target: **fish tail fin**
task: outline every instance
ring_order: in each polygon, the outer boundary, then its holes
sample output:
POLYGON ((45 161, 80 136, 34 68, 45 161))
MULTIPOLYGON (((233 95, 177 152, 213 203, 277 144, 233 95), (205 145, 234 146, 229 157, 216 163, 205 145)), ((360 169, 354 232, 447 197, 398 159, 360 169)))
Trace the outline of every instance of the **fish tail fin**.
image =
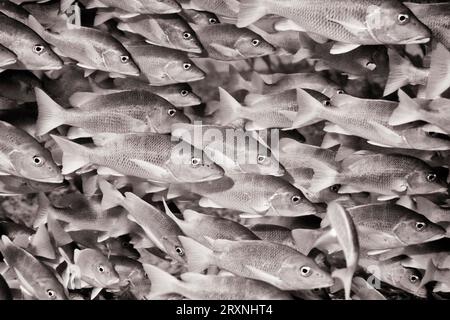
POLYGON ((295 229, 291 231, 291 233, 297 250, 305 255, 308 255, 310 251, 314 248, 314 245, 317 239, 321 236, 322 232, 321 230, 307 229, 295 229))
POLYGON ((340 279, 344 287, 345 297, 346 300, 351 300, 351 293, 352 281, 354 273, 355 272, 351 269, 347 268, 343 268, 341 269, 337 269, 332 272, 332 277, 340 279))
POLYGON ((56 255, 53 246, 51 242, 50 236, 46 226, 44 225, 40 225, 37 230, 32 239, 30 243, 29 251, 34 255, 52 260, 56 258, 56 255))
POLYGON ((41 191, 38 195, 38 206, 37 215, 34 222, 33 223, 33 228, 37 228, 46 223, 47 223, 48 217, 51 213, 51 206, 52 206, 47 196, 42 192, 41 191))
POLYGON ((151 289, 150 293, 146 297, 147 299, 151 299, 171 293, 179 293, 179 289, 181 286, 181 282, 176 278, 170 274, 150 264, 143 264, 143 267, 151 283, 151 289))
POLYGON ((294 55, 293 58, 293 62, 296 63, 300 62, 313 56, 313 53, 311 49, 302 47, 304 48, 300 48, 294 55))
POLYGON ((59 136, 51 135, 51 136, 57 144, 62 150, 63 153, 62 162, 63 165, 62 174, 68 174, 73 172, 77 170, 90 163, 89 156, 89 149, 83 146, 76 143, 60 137, 59 136))
POLYGON ((38 108, 38 118, 36 124, 36 135, 41 136, 52 130, 65 123, 65 115, 66 111, 41 89, 36 87, 35 90, 36 100, 38 108))
POLYGON ((34 16, 30 15, 28 17, 28 24, 27 22, 28 27, 32 29, 35 32, 44 40, 48 42, 48 34, 49 34, 46 30, 39 22, 34 16))
MULTIPOLYGON (((111 19, 115 18, 115 13, 114 11, 98 10, 97 9, 97 13, 94 19, 93 27, 94 26, 98 26, 111 19)), ((119 24, 123 26, 124 24, 120 22, 119 24)), ((118 27, 120 30, 119 26, 118 27)))
POLYGON ((174 222, 178 223, 180 220, 180 219, 176 217, 174 213, 172 212, 167 204, 167 203, 164 197, 163 196, 162 201, 164 206, 165 212, 174 222))
POLYGON ((213 251, 194 240, 183 236, 179 236, 180 242, 181 242, 186 253, 187 263, 189 271, 196 272, 201 272, 206 269, 212 264, 213 258, 213 251))
POLYGON ((317 119, 319 111, 322 107, 322 104, 303 89, 297 89, 297 97, 298 111, 293 123, 292 128, 298 128, 303 127, 307 125, 313 124, 317 119))
POLYGON ((340 173, 335 170, 331 168, 328 168, 324 167, 319 170, 320 169, 314 169, 314 175, 310 183, 310 188, 308 189, 312 192, 320 192, 320 191, 339 183, 340 173))
POLYGON ((264 1, 258 0, 241 0, 240 4, 238 16, 238 20, 236 25, 240 28, 245 27, 257 21, 261 18, 267 14, 267 10, 264 5, 264 1))
POLYGON ((404 91, 400 90, 398 91, 399 99, 399 103, 397 107, 391 115, 389 120, 389 124, 394 126, 416 121, 421 120, 421 116, 419 111, 420 109, 420 105, 406 94, 404 91))
POLYGON ((101 205, 102 210, 105 211, 112 208, 119 206, 121 206, 124 200, 124 196, 107 181, 104 179, 99 177, 98 179, 98 183, 99 187, 103 194, 101 205))
POLYGON ((389 72, 388 79, 386 83, 383 96, 387 96, 396 91, 402 87, 409 84, 409 78, 407 70, 411 67, 413 67, 412 63, 408 59, 403 57, 393 49, 389 49, 389 72))
POLYGON ((219 108, 214 112, 213 116, 215 123, 223 125, 227 125, 240 118, 243 108, 240 103, 233 98, 227 91, 220 87, 219 88, 220 100, 219 104, 219 108))
POLYGON ((432 281, 435 281, 434 278, 437 269, 432 260, 433 259, 429 259, 426 269, 425 274, 424 274, 420 284, 420 287, 422 287, 426 284, 432 281))
POLYGON ((433 99, 439 96, 450 86, 450 79, 449 75, 450 71, 450 52, 442 44, 438 43, 437 47, 433 52, 431 58, 431 63, 429 71, 429 78, 427 83, 426 94, 427 99, 433 99))
POLYGON ((228 87, 230 92, 235 92, 241 90, 245 90, 251 92, 254 90, 251 82, 244 79, 242 75, 239 72, 234 66, 230 65, 229 70, 230 74, 229 85, 228 87))

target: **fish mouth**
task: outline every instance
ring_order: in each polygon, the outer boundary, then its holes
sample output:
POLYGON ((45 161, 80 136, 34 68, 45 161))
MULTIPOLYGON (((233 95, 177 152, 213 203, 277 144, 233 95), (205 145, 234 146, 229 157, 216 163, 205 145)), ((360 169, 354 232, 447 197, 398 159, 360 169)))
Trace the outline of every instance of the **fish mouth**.
POLYGON ((1 67, 9 65, 14 64, 17 62, 17 59, 13 58, 5 60, 4 60, 2 64, 0 64, 1 67))
POLYGON ((42 70, 61 70, 63 68, 63 64, 58 64, 56 65, 52 65, 48 66, 44 69, 42 70))
POLYGON ((49 183, 63 183, 64 181, 64 177, 61 173, 60 175, 54 177, 42 178, 34 178, 30 180, 33 180, 38 182, 49 183))
POLYGON ((401 44, 418 44, 427 43, 432 39, 429 37, 421 36, 417 36, 415 37, 405 41, 401 42, 401 44))

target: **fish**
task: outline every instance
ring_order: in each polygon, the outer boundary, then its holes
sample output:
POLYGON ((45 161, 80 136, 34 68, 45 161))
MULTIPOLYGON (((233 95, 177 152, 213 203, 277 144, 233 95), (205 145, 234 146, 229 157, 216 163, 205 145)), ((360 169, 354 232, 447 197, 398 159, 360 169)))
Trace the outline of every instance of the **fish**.
POLYGON ((146 133, 144 134, 128 134, 113 136, 102 141, 100 146, 89 148, 54 135, 51 136, 63 151, 63 174, 70 173, 88 164, 95 164, 107 172, 112 172, 116 175, 127 175, 136 176, 158 182, 196 182, 216 180, 223 176, 223 169, 215 164, 203 153, 184 142, 173 141, 169 135, 146 133))
POLYGON ((221 21, 228 23, 232 23, 236 22, 237 16, 239 9, 239 0, 179 0, 180 4, 182 5, 183 9, 188 9, 199 10, 213 13, 220 17, 221 21))
POLYGON ((140 16, 124 20, 118 23, 117 27, 119 30, 131 32, 143 36, 146 42, 155 45, 198 54, 202 53, 202 47, 198 39, 196 34, 186 22, 177 15, 142 15, 140 16))
POLYGON ((0 134, 3 138, 0 144, 0 159, 0 170, 3 174, 16 176, 39 182, 50 183, 59 183, 63 182, 63 177, 60 170, 54 162, 49 152, 40 145, 34 138, 24 131, 4 121, 0 121, 0 134))
POLYGON ((275 47, 273 46, 258 34, 246 28, 242 29, 230 24, 211 24, 213 25, 196 26, 192 25, 193 28, 200 42, 207 53, 208 57, 218 60, 229 61, 233 61, 264 56, 271 54, 275 52, 275 47))
POLYGON ((293 1, 275 1, 243 0, 240 4, 237 24, 238 28, 248 26, 267 14, 278 14, 288 19, 288 27, 292 30, 305 31, 311 34, 317 34, 319 38, 331 39, 338 42, 341 46, 336 46, 334 52, 339 53, 345 53, 361 45, 398 44, 426 43, 430 41, 431 32, 424 24, 420 22, 408 8, 399 2, 388 2, 370 1, 359 3, 350 11, 347 6, 348 1, 334 1, 330 3, 311 1, 304 1, 300 3, 293 1))
POLYGON ((7 236, 3 235, 1 238, 0 251, 2 254, 9 267, 14 270, 20 282, 21 288, 24 292, 33 297, 40 300, 67 300, 67 291, 52 270, 24 249, 20 248, 13 244, 7 236))
POLYGON ((97 29, 68 24, 63 28, 58 28, 57 32, 46 30, 34 17, 29 16, 29 26, 46 41, 52 45, 58 54, 76 61, 78 66, 85 68, 91 73, 98 70, 124 75, 137 76, 140 74, 140 70, 129 53, 120 42, 110 35, 97 29))
POLYGON ((227 276, 203 275, 191 272, 184 273, 180 275, 181 281, 166 272, 150 264, 144 264, 144 268, 149 276, 149 278, 152 283, 152 288, 149 295, 149 299, 172 293, 180 294, 190 299, 199 300, 234 300, 238 299, 249 300, 264 300, 268 299, 273 300, 291 300, 292 298, 289 293, 280 290, 268 284, 261 281, 235 276, 227 276))
POLYGON ((322 101, 322 103, 303 90, 297 89, 297 99, 303 102, 299 107, 296 119, 294 120, 293 127, 297 128, 316 123, 322 120, 326 120, 332 122, 323 129, 328 132, 359 136, 378 146, 425 150, 446 150, 450 146, 447 140, 437 135, 431 135, 425 131, 422 126, 412 125, 397 127, 388 125, 390 116, 399 103, 393 101, 385 100, 362 99, 343 94, 336 95, 329 100, 322 101), (356 104, 359 112, 354 112, 356 104))
POLYGON ((114 81, 114 85, 118 88, 122 90, 144 90, 149 91, 160 96, 176 107, 182 108, 199 105, 202 101, 201 98, 194 93, 190 85, 186 83, 179 83, 163 86, 151 86, 146 83, 132 79, 126 79, 115 78, 114 81))
POLYGON ((0 44, 16 55, 17 63, 13 66, 8 66, 8 68, 13 69, 42 70, 56 70, 62 68, 62 60, 57 56, 46 42, 35 32, 27 26, 18 21, 13 19, 2 13, 0 15, 0 24, 2 27, 2 31, 0 34, 0 44), (19 42, 15 41, 17 36, 22 40, 19 42))
POLYGON ((218 240, 211 240, 212 249, 206 248, 192 239, 180 236, 180 240, 185 248, 189 271, 196 272, 201 271, 211 265, 217 265, 219 268, 227 270, 236 275, 252 279, 264 281, 282 290, 297 290, 318 288, 325 287, 332 285, 333 281, 331 277, 327 272, 320 269, 312 259, 289 247, 279 244, 258 240, 249 240, 233 241, 220 239, 218 240))
POLYGON ((125 44, 126 49, 131 53, 131 55, 136 62, 141 72, 139 79, 155 86, 159 86, 196 81, 201 80, 205 78, 205 73, 192 62, 185 53, 172 49, 160 47, 148 44, 125 44))
POLYGON ((123 196, 120 192, 116 190, 105 180, 101 180, 99 184, 103 193, 102 208, 109 208, 119 205, 125 208, 128 212, 128 218, 142 227, 146 234, 159 249, 165 252, 171 257, 177 261, 184 263, 185 261, 184 257, 185 253, 183 248, 177 237, 184 233, 175 222, 167 215, 152 205, 141 199, 132 193, 128 192, 123 196))
POLYGON ((28 20, 29 13, 25 8, 21 7, 21 6, 9 1, 2 1, 0 4, 0 12, 9 17, 22 23, 26 25, 28 20))
MULTIPOLYGON (((133 0, 125 2, 118 0, 83 0, 86 4, 86 8, 96 8, 111 7, 120 9, 136 14, 146 14, 150 13, 161 14, 167 14, 176 13, 182 10, 180 6, 175 0, 165 0, 161 1, 157 0, 133 0)), ((68 7, 74 0, 63 0, 61 6, 63 9, 68 7)))
POLYGON ((440 98, 432 100, 420 99, 413 99, 407 95, 404 91, 400 90, 398 93, 400 102, 398 106, 391 115, 389 121, 389 125, 403 125, 401 124, 417 121, 424 121, 437 126, 447 133, 450 133, 450 118, 448 118, 448 109, 450 109, 450 99, 440 98))
POLYGON ((218 18, 214 13, 206 11, 200 11, 191 9, 187 9, 183 8, 181 12, 178 13, 187 23, 196 25, 200 26, 205 25, 209 25, 218 24, 221 22, 218 18))
POLYGON ((164 202, 166 214, 177 224, 184 234, 190 237, 208 248, 210 244, 207 238, 215 239, 223 239, 236 241, 243 240, 257 240, 260 238, 255 233, 235 221, 211 215, 203 214, 190 209, 183 211, 183 220, 175 216, 175 214, 170 210, 165 201, 164 202))
POLYGON ((88 137, 100 133, 131 133, 146 132, 169 133, 173 123, 189 123, 189 119, 180 111, 164 99, 148 91, 123 91, 107 94, 101 94, 86 92, 77 92, 68 99, 75 108, 69 109, 63 108, 54 101, 41 89, 35 89, 39 113, 36 125, 36 133, 40 136, 63 124, 72 126, 74 133, 68 132, 68 138, 88 137))
MULTIPOLYGON (((128 287, 130 291, 135 298, 139 300, 143 300, 147 298, 150 291, 151 285, 152 285, 144 269, 142 264, 136 260, 121 256, 111 256, 109 259, 113 265, 118 274, 120 278, 119 287, 128 287)), ((106 290, 111 291, 111 287, 106 290)))
POLYGON ((312 179, 310 190, 317 191, 327 188, 336 184, 342 184, 338 192, 342 193, 373 192, 382 195, 393 196, 436 193, 443 193, 447 192, 446 183, 442 181, 430 166, 418 159, 402 155, 389 154, 385 155, 362 151, 354 154, 344 159, 340 172, 325 167, 320 170, 316 170, 312 179))
POLYGON ((297 189, 280 177, 266 175, 250 174, 226 174, 228 175, 215 181, 204 182, 200 183, 194 183, 187 185, 171 185, 167 194, 171 197, 182 194, 187 190, 202 196, 199 203, 202 207, 225 208, 240 211, 253 216, 294 216, 314 215, 321 211, 320 206, 313 204, 297 189))
POLYGON ((272 154, 269 148, 252 136, 241 130, 230 127, 213 126, 209 125, 183 124, 172 124, 172 136, 177 137, 203 151, 208 157, 227 171, 233 173, 255 173, 264 175, 283 176, 284 170, 272 154))

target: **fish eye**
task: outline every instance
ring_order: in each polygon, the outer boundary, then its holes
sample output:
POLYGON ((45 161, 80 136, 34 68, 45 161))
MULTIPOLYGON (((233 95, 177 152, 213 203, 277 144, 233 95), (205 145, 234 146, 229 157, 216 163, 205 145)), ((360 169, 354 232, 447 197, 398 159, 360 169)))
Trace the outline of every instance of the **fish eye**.
POLYGON ((409 22, 409 18, 410 19, 408 14, 399 14, 397 18, 399 23, 401 24, 405 24, 409 22))
POLYGON ((419 277, 416 275, 410 275, 409 277, 409 281, 412 283, 417 283, 415 282, 419 281, 419 277))
POLYGON ((191 161, 191 165, 194 167, 196 167, 200 165, 201 163, 201 159, 199 158, 192 158, 191 161))
POLYGON ((189 91, 184 89, 180 91, 181 96, 185 97, 186 96, 189 94, 189 91))
POLYGON ((105 269, 103 265, 99 265, 98 267, 97 265, 97 270, 101 273, 105 272, 105 269))
POLYGON ((216 18, 209 18, 208 21, 210 24, 217 24, 218 22, 216 18))
POLYGON ((188 70, 191 68, 191 63, 183 63, 183 69, 188 70))
POLYGON ((426 227, 426 223, 424 222, 416 222, 415 226, 417 231, 421 231, 426 227))
POLYGON ((55 291, 51 290, 52 289, 47 289, 46 292, 49 297, 53 299, 56 298, 56 294, 55 291))
POLYGON ((176 112, 176 109, 169 109, 167 112, 170 117, 171 117, 175 116, 176 112))
POLYGON ((294 204, 298 204, 300 202, 301 198, 299 195, 295 195, 291 197, 291 202, 294 204))
POLYGON ((337 94, 345 94, 345 91, 341 89, 339 89, 338 91, 337 89, 337 94))
POLYGON ((35 45, 33 48, 33 52, 37 54, 40 54, 44 52, 44 46, 42 45, 35 45))
POLYGON ((430 182, 435 182, 437 178, 437 175, 434 173, 429 173, 426 177, 427 181, 430 182))
POLYGON ((310 267, 306 266, 302 266, 300 269, 300 272, 301 276, 305 277, 309 277, 312 273, 312 271, 310 267))
POLYGON ((431 132, 426 132, 426 135, 430 137, 436 138, 440 136, 439 135, 437 132, 433 132, 429 131, 431 132))
POLYGON ((262 163, 266 160, 266 156, 262 155, 258 155, 257 157, 257 161, 260 165, 262 163))
POLYGON ((330 107, 331 105, 331 104, 330 100, 325 100, 324 102, 323 100, 323 105, 326 107, 330 107))
POLYGON ((331 191, 335 193, 337 193, 339 190, 341 186, 342 185, 337 184, 335 185, 334 185, 329 188, 330 190, 331 191))
POLYGON ((122 63, 127 63, 129 60, 130 59, 129 56, 123 55, 119 57, 121 58, 120 59, 122 63))
POLYGON ((377 66, 376 65, 374 62, 367 62, 365 66, 366 68, 372 71, 376 69, 377 66))
POLYGON ((34 165, 38 167, 41 167, 44 163, 44 159, 41 157, 36 155, 34 156, 33 156, 32 160, 34 165))
POLYGON ((185 40, 189 40, 193 38, 192 37, 191 33, 187 32, 185 32, 183 33, 183 37, 185 40))
POLYGON ((178 255, 180 256, 184 256, 185 253, 184 252, 183 248, 182 248, 179 246, 175 246, 175 250, 178 255))
POLYGON ((258 39, 253 39, 251 42, 254 47, 255 45, 255 47, 259 45, 260 44, 260 40, 258 39))

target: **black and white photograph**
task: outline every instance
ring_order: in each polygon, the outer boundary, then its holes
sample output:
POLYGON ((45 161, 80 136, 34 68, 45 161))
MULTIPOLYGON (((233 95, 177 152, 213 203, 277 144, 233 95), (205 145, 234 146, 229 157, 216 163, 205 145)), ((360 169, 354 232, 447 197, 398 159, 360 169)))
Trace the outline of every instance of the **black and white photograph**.
POLYGON ((227 317, 234 315, 262 316, 280 312, 274 300, 291 300, 299 311, 305 300, 371 300, 428 302, 450 299, 450 1, 389 0, 0 0, 0 300, 74 300, 97 301, 139 300, 149 311, 151 303, 171 302, 170 308, 160 308, 168 316, 227 317))

